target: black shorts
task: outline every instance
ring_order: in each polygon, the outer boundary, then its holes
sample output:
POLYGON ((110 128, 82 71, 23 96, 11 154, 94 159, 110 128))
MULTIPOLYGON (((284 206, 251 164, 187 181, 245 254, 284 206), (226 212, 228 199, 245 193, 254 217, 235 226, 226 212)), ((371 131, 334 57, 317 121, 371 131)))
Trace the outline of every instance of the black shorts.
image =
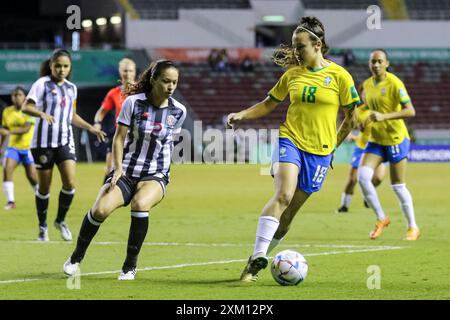
POLYGON ((55 148, 32 148, 31 150, 35 163, 36 169, 41 170, 45 170, 53 168, 54 163, 58 165, 62 162, 66 160, 72 160, 76 161, 75 149, 67 144, 63 146, 55 148))
MULTIPOLYGON (((124 202, 124 206, 128 206, 132 199, 136 191, 137 183, 144 181, 149 181, 154 180, 160 183, 163 193, 163 197, 164 197, 166 189, 167 184, 169 183, 168 179, 165 175, 158 173, 142 177, 138 178, 134 177, 131 177, 124 175, 118 179, 116 186, 121 190, 123 196, 124 202)), ((112 170, 107 176, 105 181, 105 185, 110 183, 114 173, 112 170)))

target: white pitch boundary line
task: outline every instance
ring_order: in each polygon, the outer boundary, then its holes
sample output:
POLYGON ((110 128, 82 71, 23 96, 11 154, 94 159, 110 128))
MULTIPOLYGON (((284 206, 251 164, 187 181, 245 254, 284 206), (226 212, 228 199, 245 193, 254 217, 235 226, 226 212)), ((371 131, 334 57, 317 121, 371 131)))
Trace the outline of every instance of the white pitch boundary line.
MULTIPOLYGON (((238 260, 233 260, 215 261, 175 265, 138 268, 137 271, 146 271, 168 269, 174 269, 179 268, 201 266, 212 265, 227 264, 241 262, 246 262, 248 259, 236 259, 238 260)), ((403 247, 384 247, 380 246, 375 248, 354 250, 334 251, 304 254, 304 256, 322 256, 352 253, 372 252, 376 251, 395 250, 403 249, 403 247)), ((41 278, 39 279, 28 279, 6 280, 0 281, 0 284, 17 283, 29 282, 34 281, 39 281, 48 280, 50 279, 41 278)), ((120 273, 121 270, 117 270, 113 271, 93 272, 80 274, 82 276, 100 275, 111 274, 115 274, 120 273)))
MULTIPOLYGON (((143 245, 148 246, 177 246, 200 247, 243 247, 252 246, 255 244, 229 243, 196 243, 160 242, 144 242, 143 245)), ((288 247, 303 248, 401 248, 394 246, 383 246, 361 245, 346 245, 324 244, 298 244, 282 243, 278 246, 288 247)), ((51 241, 45 242, 34 240, 0 240, 0 243, 5 242, 9 243, 30 244, 39 244, 43 245, 52 244, 74 244, 74 242, 60 241, 51 241)), ((127 243, 125 242, 117 242, 92 242, 92 244, 99 245, 122 245, 127 243)))

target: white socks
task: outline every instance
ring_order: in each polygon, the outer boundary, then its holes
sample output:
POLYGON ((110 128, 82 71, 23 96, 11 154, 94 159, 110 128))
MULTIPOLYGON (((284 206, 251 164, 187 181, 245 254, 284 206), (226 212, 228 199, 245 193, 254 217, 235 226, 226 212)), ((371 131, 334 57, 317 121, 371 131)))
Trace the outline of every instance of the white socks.
POLYGON ((341 202, 341 206, 345 206, 347 208, 350 206, 352 198, 352 195, 348 194, 347 195, 344 191, 344 193, 342 193, 341 202))
POLYGON ((415 219, 413 203, 412 198, 410 193, 406 187, 406 184, 401 184, 391 185, 396 195, 400 202, 400 206, 408 222, 408 226, 411 228, 417 228, 417 225, 415 219))
POLYGON ((384 220, 386 216, 382 208, 377 195, 376 190, 372 182, 372 178, 374 174, 374 170, 367 166, 363 166, 358 169, 358 181, 365 199, 369 205, 375 212, 378 220, 384 220))
POLYGON ((7 200, 7 202, 13 202, 15 201, 14 196, 14 182, 12 181, 4 181, 3 184, 3 189, 5 193, 7 200))
POLYGON ((267 216, 262 216, 259 218, 258 225, 256 235, 256 239, 253 253, 253 257, 263 254, 265 256, 267 253, 270 244, 276 231, 277 231, 279 225, 279 221, 275 217, 267 216))

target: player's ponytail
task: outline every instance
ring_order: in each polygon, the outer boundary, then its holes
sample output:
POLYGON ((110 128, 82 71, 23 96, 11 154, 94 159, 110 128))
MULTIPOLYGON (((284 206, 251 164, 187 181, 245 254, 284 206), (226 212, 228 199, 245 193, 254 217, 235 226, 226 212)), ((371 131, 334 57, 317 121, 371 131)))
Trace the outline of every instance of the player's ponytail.
POLYGON ((51 75, 50 63, 50 59, 47 59, 43 61, 40 66, 40 74, 39 72, 40 77, 49 76, 51 75))
POLYGON ((139 77, 138 81, 133 84, 129 84, 123 93, 127 96, 142 93, 151 93, 152 89, 151 79, 157 79, 161 74, 165 70, 169 68, 174 68, 178 70, 177 66, 173 62, 169 60, 159 60, 151 63, 144 71, 139 77))

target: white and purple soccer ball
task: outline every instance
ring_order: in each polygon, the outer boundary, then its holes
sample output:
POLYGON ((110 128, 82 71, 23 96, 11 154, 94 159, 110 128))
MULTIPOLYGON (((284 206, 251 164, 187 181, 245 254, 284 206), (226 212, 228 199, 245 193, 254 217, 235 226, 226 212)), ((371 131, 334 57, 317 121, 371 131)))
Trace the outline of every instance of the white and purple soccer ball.
POLYGON ((307 275, 308 269, 308 265, 306 259, 299 253, 295 251, 291 250, 285 250, 278 253, 274 258, 271 265, 271 273, 276 282, 284 286, 290 286, 297 285, 304 281, 307 275))

